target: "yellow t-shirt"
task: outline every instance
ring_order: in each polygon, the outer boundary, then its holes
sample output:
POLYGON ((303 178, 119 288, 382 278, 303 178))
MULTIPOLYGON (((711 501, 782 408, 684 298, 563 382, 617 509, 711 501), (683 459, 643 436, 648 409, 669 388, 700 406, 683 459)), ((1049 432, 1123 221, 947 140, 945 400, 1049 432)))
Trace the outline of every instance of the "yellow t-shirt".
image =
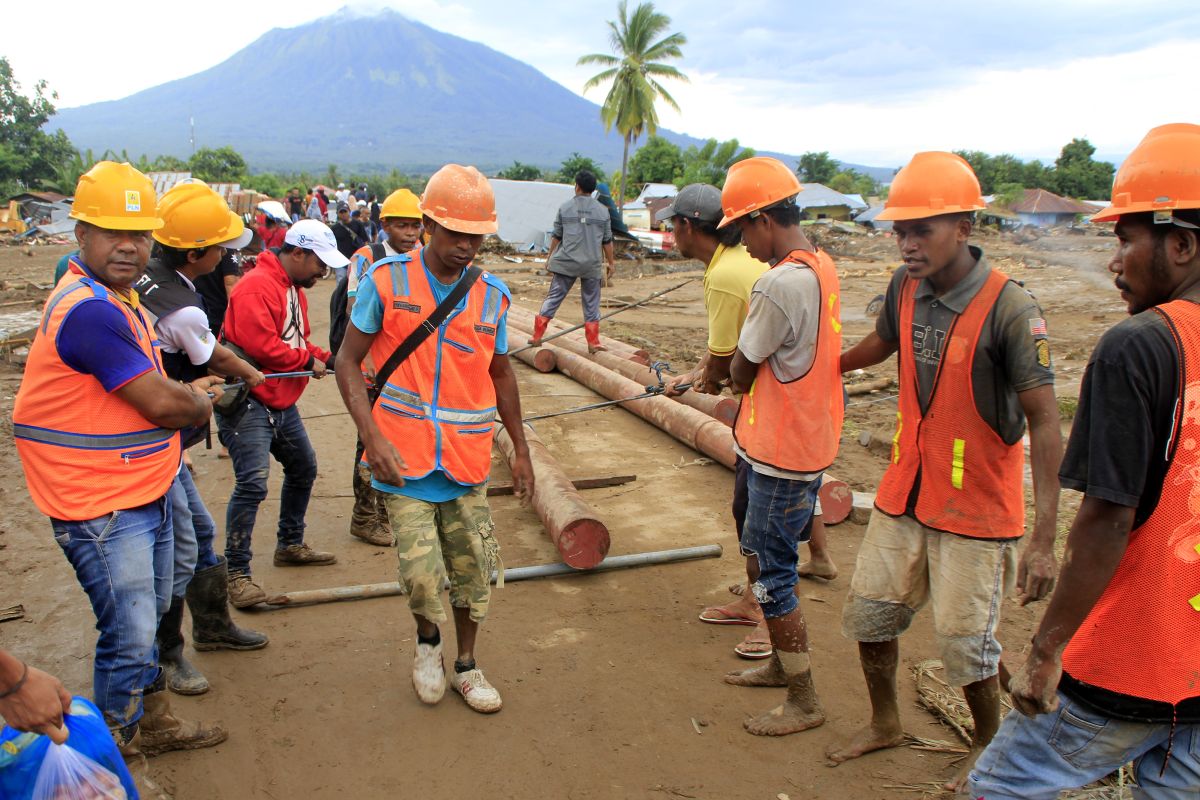
POLYGON ((730 249, 720 244, 706 270, 703 281, 704 299, 708 317, 708 350, 714 356, 730 356, 736 351, 741 330, 747 316, 752 288, 759 277, 768 269, 769 265, 751 257, 743 244, 730 249))

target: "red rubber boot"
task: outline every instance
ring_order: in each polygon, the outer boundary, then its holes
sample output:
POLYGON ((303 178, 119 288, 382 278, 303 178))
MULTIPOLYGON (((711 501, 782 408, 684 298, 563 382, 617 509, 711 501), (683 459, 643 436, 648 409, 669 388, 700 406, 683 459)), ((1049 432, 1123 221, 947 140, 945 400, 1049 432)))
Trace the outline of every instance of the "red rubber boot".
POLYGON ((551 318, 542 316, 539 313, 535 318, 533 335, 528 344, 535 347, 540 346, 551 318))
POLYGON ((600 343, 599 322, 595 322, 586 322, 584 326, 585 336, 589 353, 594 353, 608 350, 600 343))

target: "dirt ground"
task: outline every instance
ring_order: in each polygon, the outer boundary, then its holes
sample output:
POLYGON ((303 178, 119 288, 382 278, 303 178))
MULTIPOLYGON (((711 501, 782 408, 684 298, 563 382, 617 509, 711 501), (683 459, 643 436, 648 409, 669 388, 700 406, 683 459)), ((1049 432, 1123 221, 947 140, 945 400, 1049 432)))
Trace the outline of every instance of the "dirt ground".
MULTIPOLYGON (((829 544, 842 573, 834 582, 804 582, 802 602, 813 642, 814 676, 829 719, 822 728, 776 740, 746 735, 741 721, 782 701, 781 689, 738 689, 721 683, 722 673, 746 666, 731 650, 748 629, 705 625, 696 620, 702 606, 729 599, 726 589, 742 572, 730 518, 731 473, 621 409, 541 420, 535 427, 572 478, 636 473, 636 482, 584 493, 611 531, 613 555, 718 542, 726 549, 722 558, 624 571, 514 583, 496 591, 478 651, 480 664, 504 696, 505 710, 493 717, 478 716, 450 692, 438 707, 421 706, 409 686, 415 631, 403 597, 236 615, 238 623, 270 633, 271 646, 253 653, 191 653, 214 687, 199 699, 172 698, 179 714, 222 722, 231 731, 228 742, 214 749, 163 756, 151 764, 179 799, 212 798, 540 797, 549 798, 917 798, 951 775, 954 756, 902 747, 830 769, 821 754, 864 723, 868 709, 855 646, 840 635, 840 611, 864 528, 848 522, 830 529, 829 544)), ((25 618, 0 625, 0 645, 60 676, 74 693, 89 694, 95 633, 90 607, 43 518, 28 498, 10 435, 12 398, 20 381, 20 352, 0 357, 0 470, 8 477, 0 483, 0 607, 23 604, 25 618)), ((395 580, 395 554, 348 537, 353 428, 331 379, 312 383, 300 403, 321 464, 308 519, 308 541, 339 556, 337 566, 307 569, 274 568, 269 560, 280 479, 277 467, 258 521, 255 574, 270 592, 395 580)), ((1049 323, 1061 398, 1073 397, 1096 336, 1123 316, 1124 309, 1104 269, 1114 239, 1063 233, 1020 244, 995 234, 977 237, 995 265, 1023 282, 1042 302, 1049 323)), ((698 264, 623 261, 607 299, 633 300, 692 276, 698 278, 653 306, 620 314, 604 329, 685 368, 704 348, 704 322, 698 264)), ((891 238, 830 234, 823 241, 840 264, 846 344, 854 343, 874 325, 864 311, 897 264, 891 238)), ((888 390, 853 399, 835 473, 858 490, 872 491, 885 466, 884 457, 858 443, 862 431, 890 439, 895 409, 888 390)), ((25 284, 46 284, 63 247, 0 248, 0 315, 36 310, 45 293, 25 284)), ((557 553, 532 510, 501 496, 492 505, 507 567, 555 562, 557 553)), ((904 722, 914 736, 953 742, 955 734, 917 706, 910 666, 936 654, 927 612, 902 640, 904 722)), ((602 399, 562 375, 541 375, 517 363, 525 413, 554 411, 602 399)), ((199 447, 193 451, 199 486, 221 530, 232 481, 230 463, 199 447)), ((519 265, 491 255, 487 263, 509 283, 519 304, 535 309, 549 282, 528 259, 519 265)), ((1001 633, 1009 663, 1016 666, 1043 605, 1023 609, 1008 601, 1001 633)), ((315 340, 325 341, 330 280, 309 293, 315 340)), ((574 293, 560 312, 565 321, 581 319, 574 293)), ((1064 497, 1063 531, 1076 500, 1064 497)), ((874 376, 895 375, 891 362, 872 370, 874 376)), ((507 467, 497 462, 494 481, 507 482, 507 467)))

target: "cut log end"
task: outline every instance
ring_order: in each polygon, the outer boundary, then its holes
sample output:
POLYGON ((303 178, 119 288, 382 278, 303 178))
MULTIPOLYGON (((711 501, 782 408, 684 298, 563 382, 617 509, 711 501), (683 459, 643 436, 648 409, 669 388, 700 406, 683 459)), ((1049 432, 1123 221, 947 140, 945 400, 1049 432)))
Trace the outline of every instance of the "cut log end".
POLYGON ((845 482, 827 477, 823 482, 819 492, 822 508, 822 519, 826 525, 835 525, 841 523, 850 515, 853 505, 853 492, 845 482))
POLYGON ((610 547, 610 537, 607 527, 598 520, 585 518, 573 521, 563 529, 557 543, 559 551, 564 563, 575 569, 591 569, 600 564, 607 555, 610 547))

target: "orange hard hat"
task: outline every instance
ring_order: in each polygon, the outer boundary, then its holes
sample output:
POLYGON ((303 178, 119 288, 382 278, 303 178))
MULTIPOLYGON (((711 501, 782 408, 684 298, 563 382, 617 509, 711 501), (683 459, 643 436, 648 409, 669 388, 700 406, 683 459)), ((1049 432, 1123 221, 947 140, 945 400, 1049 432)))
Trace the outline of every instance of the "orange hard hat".
POLYGON ((774 158, 761 156, 745 159, 734 164, 729 168, 721 197, 722 208, 724 215, 717 227, 721 229, 741 217, 797 195, 802 189, 796 174, 780 161, 774 158))
POLYGON ((498 229, 493 190, 485 176, 474 167, 449 164, 441 168, 431 177, 421 198, 419 210, 434 221, 452 231, 468 234, 494 234, 498 229))
POLYGON ((100 161, 79 179, 69 217, 109 230, 136 230, 153 231, 163 226, 156 210, 156 195, 153 184, 148 177, 127 163, 100 161))
POLYGON ((410 189, 402 188, 391 193, 383 202, 380 213, 381 218, 407 218, 420 219, 422 215, 419 198, 410 189))
POLYGON ((919 219, 948 214, 969 212, 986 208, 978 179, 968 162, 956 154, 942 151, 918 152, 909 163, 897 173, 891 184, 884 209, 876 219, 897 221, 919 219))
POLYGON ((202 181, 197 180, 178 183, 164 194, 158 204, 158 214, 164 226, 152 234, 154 239, 164 245, 178 249, 197 249, 219 244, 232 249, 239 249, 247 245, 253 234, 246 230, 242 219, 230 210, 224 198, 202 181))
POLYGON ((1156 127, 1149 132, 1123 163, 1115 177, 1110 205, 1092 217, 1092 221, 1110 221, 1127 214, 1200 208, 1200 124, 1176 123, 1156 127))

